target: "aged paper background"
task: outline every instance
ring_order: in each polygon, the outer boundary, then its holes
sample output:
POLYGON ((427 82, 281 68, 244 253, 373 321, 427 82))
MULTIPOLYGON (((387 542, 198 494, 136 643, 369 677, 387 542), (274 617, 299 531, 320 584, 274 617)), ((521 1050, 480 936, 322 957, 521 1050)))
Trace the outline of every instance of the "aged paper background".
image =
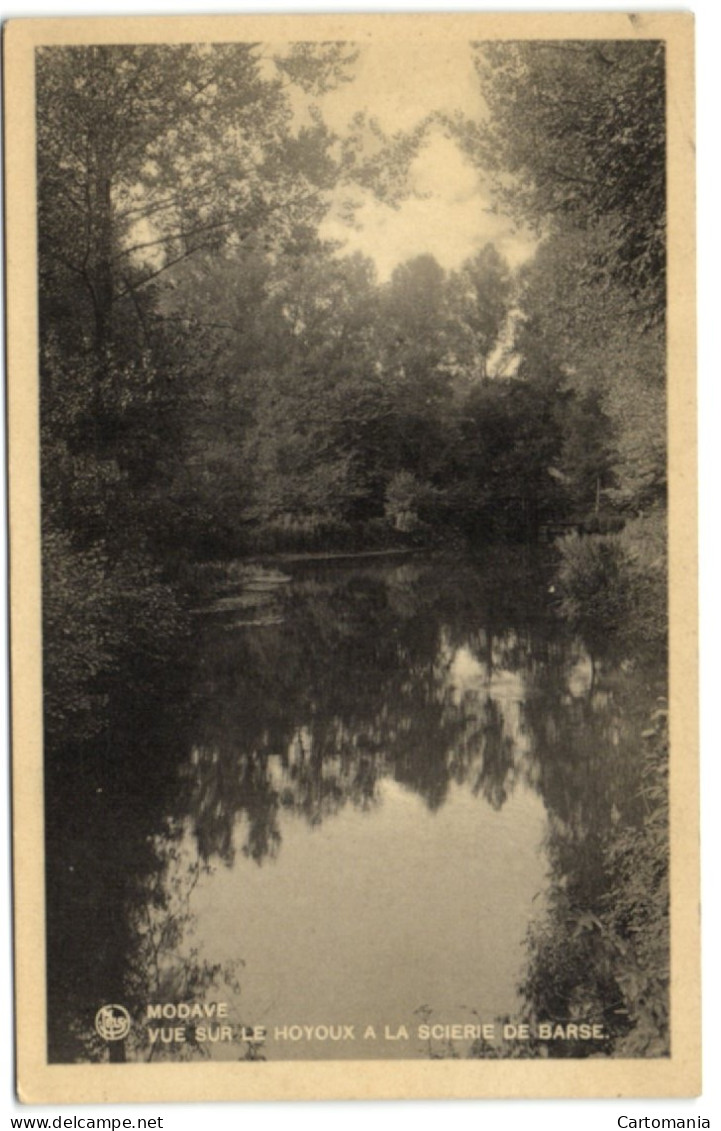
POLYGON ((349 1063, 255 1064, 246 1076, 237 1065, 137 1066, 48 1067, 44 1061, 44 964, 42 922, 41 718, 36 376, 32 49, 35 43, 157 41, 268 37, 316 39, 408 35, 407 17, 358 20, 352 17, 294 18, 255 22, 217 18, 210 33, 207 20, 82 22, 15 24, 6 33, 8 192, 7 262, 8 270, 9 399, 13 671, 18 1062, 21 1095, 30 1102, 276 1098, 609 1095, 690 1095, 698 1090, 699 1043, 696 693, 694 297, 693 164, 692 22, 688 16, 644 15, 634 28, 625 15, 610 14, 577 16, 413 17, 413 34, 470 38, 578 38, 667 37, 669 122, 669 396, 671 496, 670 500, 672 595, 671 719, 673 834, 672 854, 673 1054, 669 1062, 525 1062, 349 1063))

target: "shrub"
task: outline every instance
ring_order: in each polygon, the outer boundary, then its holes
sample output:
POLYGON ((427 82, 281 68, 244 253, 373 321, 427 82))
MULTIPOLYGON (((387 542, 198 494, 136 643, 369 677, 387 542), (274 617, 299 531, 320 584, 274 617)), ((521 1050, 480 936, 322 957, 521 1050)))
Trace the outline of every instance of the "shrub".
POLYGON ((579 634, 593 655, 602 658, 612 652, 619 646, 634 605, 633 585, 628 557, 617 536, 581 537, 576 535, 565 539, 561 545, 561 562, 558 573, 558 580, 561 597, 559 608, 573 630, 579 634))
POLYGON ((50 746, 56 743, 79 742, 93 736, 103 726, 102 710, 112 680, 123 666, 125 687, 131 686, 131 669, 142 686, 142 665, 165 665, 169 641, 178 637, 186 628, 185 618, 172 589, 160 580, 158 568, 143 554, 111 555, 102 542, 85 548, 74 545, 71 536, 46 517, 43 526, 43 638, 45 727, 50 746))
POLYGON ((386 488, 385 497, 385 516, 397 531, 406 534, 421 532, 432 518, 438 501, 436 492, 432 485, 418 480, 410 471, 402 470, 393 475, 386 488))
POLYGON ((48 737, 61 741, 91 737, 101 726, 100 713, 103 699, 97 678, 110 666, 112 653, 116 645, 108 603, 106 578, 107 560, 101 549, 77 550, 68 535, 46 525, 43 536, 43 634, 45 726, 48 737))
POLYGON ((641 826, 626 828, 606 850, 604 863, 611 879, 607 911, 602 917, 604 927, 615 946, 617 970, 616 978, 622 992, 624 1012, 631 1024, 628 1034, 617 1043, 616 1053, 627 1056, 665 1055, 668 1051, 669 1031, 669 824, 667 711, 661 707, 654 714, 644 736, 642 791, 645 812, 641 826))
POLYGON ((561 558, 557 578, 560 595, 559 611, 574 631, 578 633, 595 658, 621 658, 665 647, 667 628, 667 571, 665 518, 662 512, 655 511, 631 521, 623 531, 617 534, 584 537, 572 536, 560 543, 561 558))

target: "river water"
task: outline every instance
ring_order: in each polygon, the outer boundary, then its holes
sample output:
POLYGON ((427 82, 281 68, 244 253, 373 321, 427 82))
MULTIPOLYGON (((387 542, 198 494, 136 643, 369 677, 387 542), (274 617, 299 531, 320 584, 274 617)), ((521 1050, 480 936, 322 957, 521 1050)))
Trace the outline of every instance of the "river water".
POLYGON ((173 689, 129 687, 108 706, 108 721, 95 748, 67 754, 48 772, 49 999, 51 1060, 102 1060, 108 1053, 92 1027, 97 1008, 110 1001, 125 1004, 133 1024, 123 1052, 130 1059, 408 1057, 467 1054, 478 1026, 518 1020, 529 1005, 540 959, 534 931, 572 890, 576 915, 604 900, 601 848, 616 828, 637 822, 640 735, 660 686, 660 673, 631 662, 598 669, 581 642, 569 635, 553 605, 548 562, 533 548, 503 549, 468 558, 443 555, 317 563, 281 563, 197 609, 184 681, 173 689), (179 1005, 202 1007, 213 1016, 187 1024, 179 1005))

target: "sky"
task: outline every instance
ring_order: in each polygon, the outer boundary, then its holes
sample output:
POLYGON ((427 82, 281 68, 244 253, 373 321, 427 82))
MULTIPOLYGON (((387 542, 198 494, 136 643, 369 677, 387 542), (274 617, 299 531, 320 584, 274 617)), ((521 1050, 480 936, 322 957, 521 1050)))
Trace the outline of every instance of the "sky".
MULTIPOLYGON (((415 194, 394 210, 366 193, 352 229, 333 210, 320 231, 325 238, 343 241, 345 253, 358 251, 374 259, 381 282, 388 278, 397 263, 423 253, 431 253, 445 269, 453 269, 491 240, 514 268, 532 255, 536 244, 527 233, 517 232, 509 220, 490 211, 492 202, 480 174, 454 142, 435 129, 411 167, 411 183, 415 194)), ((485 113, 468 42, 445 41, 372 44, 362 47, 354 68, 354 80, 322 98, 323 116, 331 128, 342 135, 354 113, 364 109, 388 133, 412 129, 432 112, 462 112, 476 119, 485 113)))

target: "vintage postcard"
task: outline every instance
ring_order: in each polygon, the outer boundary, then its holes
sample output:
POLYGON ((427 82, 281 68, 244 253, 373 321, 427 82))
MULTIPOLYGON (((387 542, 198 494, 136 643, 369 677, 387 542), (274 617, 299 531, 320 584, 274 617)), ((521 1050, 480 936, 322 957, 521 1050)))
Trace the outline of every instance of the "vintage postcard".
POLYGON ((7 235, 17 1067, 19 1098, 34 1103, 138 1100, 696 1095, 700 1087, 697 768, 693 18, 685 13, 18 19, 5 27, 7 235))

